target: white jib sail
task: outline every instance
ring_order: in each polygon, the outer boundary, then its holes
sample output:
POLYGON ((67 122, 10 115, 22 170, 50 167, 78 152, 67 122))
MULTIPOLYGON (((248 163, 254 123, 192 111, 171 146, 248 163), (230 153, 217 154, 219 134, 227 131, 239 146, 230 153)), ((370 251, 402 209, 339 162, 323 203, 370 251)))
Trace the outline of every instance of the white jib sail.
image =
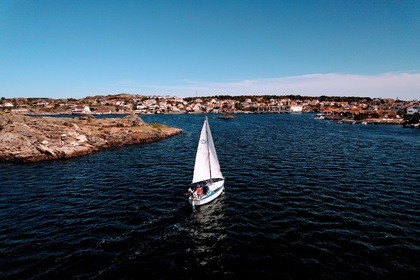
POLYGON ((224 178, 221 172, 219 163, 214 145, 208 121, 206 116, 201 132, 199 142, 196 155, 195 167, 194 168, 193 183, 195 183, 211 179, 224 178))

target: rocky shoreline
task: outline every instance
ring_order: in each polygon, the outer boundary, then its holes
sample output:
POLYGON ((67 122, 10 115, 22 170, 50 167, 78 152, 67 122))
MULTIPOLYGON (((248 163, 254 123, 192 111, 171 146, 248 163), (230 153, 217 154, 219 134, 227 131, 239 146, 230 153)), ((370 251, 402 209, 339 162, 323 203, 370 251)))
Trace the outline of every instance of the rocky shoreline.
POLYGON ((153 142, 182 133, 181 129, 171 127, 159 124, 147 124, 141 118, 134 114, 121 118, 106 118, 100 119, 90 118, 73 118, 41 117, 39 116, 33 117, 17 114, 4 113, 0 115, 0 161, 19 162, 26 163, 50 160, 71 158, 89 154, 108 148, 129 145, 153 142))

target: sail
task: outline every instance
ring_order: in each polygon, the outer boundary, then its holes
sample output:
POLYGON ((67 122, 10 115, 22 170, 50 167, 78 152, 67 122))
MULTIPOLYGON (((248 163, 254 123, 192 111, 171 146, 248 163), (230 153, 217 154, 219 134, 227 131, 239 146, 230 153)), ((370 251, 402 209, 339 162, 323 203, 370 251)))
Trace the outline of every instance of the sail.
POLYGON ((206 116, 201 132, 199 142, 197 150, 194 170, 193 181, 192 183, 195 183, 211 179, 223 178, 220 167, 215 148, 208 121, 206 116))

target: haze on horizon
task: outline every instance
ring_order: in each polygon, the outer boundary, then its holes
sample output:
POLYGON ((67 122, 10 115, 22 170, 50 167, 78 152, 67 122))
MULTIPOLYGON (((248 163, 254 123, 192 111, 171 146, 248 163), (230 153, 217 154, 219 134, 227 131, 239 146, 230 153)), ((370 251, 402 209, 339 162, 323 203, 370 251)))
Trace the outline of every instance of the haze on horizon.
POLYGON ((0 6, 0 95, 7 98, 20 97, 80 98, 88 96, 127 93, 146 95, 172 95, 184 97, 222 95, 255 95, 350 96, 390 98, 405 100, 418 100, 420 96, 420 35, 420 1, 413 0, 399 1, 384 0, 352 1, 303 0, 293 1, 133 1, 86 1, 44 0, 40 1, 2 0, 0 6))

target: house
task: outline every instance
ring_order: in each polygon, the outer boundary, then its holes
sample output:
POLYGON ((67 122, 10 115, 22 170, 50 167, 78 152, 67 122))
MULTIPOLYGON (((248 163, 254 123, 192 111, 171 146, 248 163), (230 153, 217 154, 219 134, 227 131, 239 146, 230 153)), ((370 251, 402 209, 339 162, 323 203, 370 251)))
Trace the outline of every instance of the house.
POLYGON ((302 113, 302 111, 303 107, 301 106, 290 106, 290 112, 293 113, 302 113))
POLYGON ((410 106, 412 107, 407 108, 407 115, 412 115, 418 112, 420 112, 420 106, 410 106))
POLYGON ((75 115, 81 115, 88 114, 92 114, 92 113, 88 105, 83 105, 85 106, 77 106, 72 110, 72 114, 75 115))
POLYGON ((49 102, 48 102, 44 100, 41 100, 39 101, 34 105, 39 106, 47 107, 45 106, 49 105, 49 102))
POLYGON ((96 115, 107 114, 112 114, 112 113, 114 109, 114 107, 112 106, 100 106, 95 109, 97 110, 94 110, 94 112, 96 115))

